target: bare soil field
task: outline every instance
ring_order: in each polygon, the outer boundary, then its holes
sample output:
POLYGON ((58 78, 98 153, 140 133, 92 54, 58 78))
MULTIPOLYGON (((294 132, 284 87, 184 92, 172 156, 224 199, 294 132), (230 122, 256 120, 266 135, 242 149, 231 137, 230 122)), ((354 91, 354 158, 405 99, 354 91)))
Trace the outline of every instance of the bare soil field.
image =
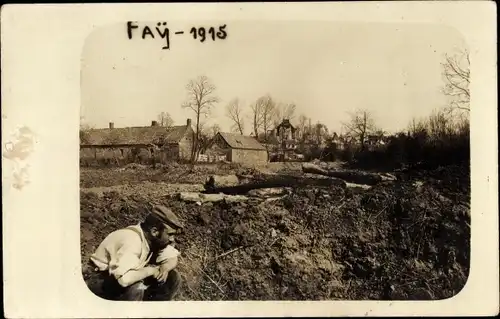
POLYGON ((204 183, 209 175, 243 174, 262 173, 291 172, 300 171, 301 163, 295 162, 291 163, 269 163, 265 166, 257 167, 253 166, 243 167, 229 163, 213 164, 197 164, 193 171, 189 165, 185 165, 173 163, 170 165, 159 165, 154 169, 145 165, 135 164, 130 164, 121 168, 90 168, 82 167, 80 170, 80 187, 84 188, 101 187, 105 187, 119 185, 132 185, 143 182, 157 182, 189 184, 204 183))
MULTIPOLYGON (((197 192, 203 189, 203 184, 210 175, 276 173, 286 172, 301 175, 300 163, 271 163, 264 168, 243 168, 233 165, 199 165, 193 173, 187 166, 178 165, 154 169, 136 166, 123 169, 81 169, 81 251, 84 265, 103 238, 113 230, 139 222, 144 215, 144 208, 151 203, 160 203, 171 207, 186 221, 187 227, 178 244, 182 253, 178 268, 184 280, 178 300, 319 300, 332 299, 355 300, 407 300, 442 299, 452 297, 464 287, 469 271, 470 241, 470 184, 468 167, 446 167, 428 171, 422 170, 398 174, 397 181, 384 182, 366 189, 349 187, 287 188, 284 194, 273 198, 248 197, 246 201, 191 202, 183 200, 178 196, 178 192, 197 192)), ((86 279, 88 269, 84 267, 83 272, 86 279)))

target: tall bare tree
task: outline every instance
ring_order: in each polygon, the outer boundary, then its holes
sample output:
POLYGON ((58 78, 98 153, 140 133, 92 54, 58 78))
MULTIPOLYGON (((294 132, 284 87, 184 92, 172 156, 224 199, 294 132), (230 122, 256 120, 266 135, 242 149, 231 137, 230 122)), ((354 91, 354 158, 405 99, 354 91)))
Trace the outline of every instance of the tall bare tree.
POLYGON ((282 114, 283 112, 283 118, 285 119, 289 119, 290 121, 294 120, 295 116, 296 108, 296 104, 292 103, 288 103, 283 105, 282 114))
POLYGON ((313 129, 314 129, 313 135, 314 133, 314 139, 316 144, 319 145, 323 144, 326 140, 328 137, 328 128, 323 124, 319 122, 318 122, 314 125, 313 129))
POLYGON ((276 105, 274 101, 270 95, 266 95, 261 97, 251 106, 252 112, 253 124, 253 128, 255 136, 258 137, 261 130, 264 134, 264 139, 267 139, 267 135, 268 131, 272 126, 273 121, 275 117, 276 105))
POLYGON ((174 122, 172 118, 168 112, 161 112, 157 117, 159 125, 165 127, 169 127, 173 126, 174 122))
POLYGON ((263 113, 263 119, 262 124, 263 122, 264 137, 267 141, 268 133, 268 132, 272 127, 273 118, 276 111, 276 105, 273 99, 268 95, 262 98, 263 108, 262 107, 263 113))
POLYGON ((186 86, 187 94, 187 100, 182 104, 182 108, 186 108, 191 110, 194 112, 196 119, 195 133, 193 141, 193 145, 191 157, 191 161, 194 165, 200 151, 200 147, 199 143, 201 130, 201 120, 205 119, 209 115, 212 108, 215 104, 219 102, 219 98, 215 95, 216 87, 207 76, 201 76, 194 80, 190 80, 186 86))
POLYGON ((438 140, 443 139, 452 134, 453 126, 452 118, 448 112, 448 114, 443 110, 437 109, 439 110, 434 110, 431 114, 428 119, 428 126, 429 134, 433 139, 438 140))
POLYGON ((420 119, 412 118, 408 125, 408 131, 410 135, 415 135, 423 132, 427 130, 427 126, 424 120, 422 119, 420 119))
POLYGON ((280 103, 275 106, 273 123, 275 127, 279 125, 282 121, 286 119, 291 121, 293 120, 295 116, 296 106, 294 103, 280 103))
POLYGON ((470 80, 470 63, 468 50, 464 50, 459 53, 452 56, 445 54, 445 62, 442 63, 443 75, 445 85, 443 89, 443 93, 451 98, 450 103, 450 110, 462 110, 467 112, 470 111, 470 92, 469 88, 470 80))
POLYGON ((233 123, 232 127, 232 131, 237 132, 238 132, 242 135, 244 135, 244 121, 243 110, 238 99, 236 98, 232 100, 231 100, 227 106, 226 109, 226 115, 233 123))
POLYGON ((361 150, 364 150, 366 141, 369 134, 375 131, 376 129, 374 121, 370 113, 366 110, 358 110, 353 113, 350 113, 350 118, 349 122, 342 123, 342 124, 346 131, 346 134, 350 136, 354 139, 358 141, 360 146, 361 150))
POLYGON ((251 108, 251 112, 252 130, 255 137, 257 138, 262 126, 262 116, 261 105, 256 102, 250 106, 251 108))
POLYGON ((298 126, 299 136, 302 142, 304 141, 307 134, 306 135, 306 131, 308 126, 309 119, 303 114, 301 114, 298 119, 298 126))

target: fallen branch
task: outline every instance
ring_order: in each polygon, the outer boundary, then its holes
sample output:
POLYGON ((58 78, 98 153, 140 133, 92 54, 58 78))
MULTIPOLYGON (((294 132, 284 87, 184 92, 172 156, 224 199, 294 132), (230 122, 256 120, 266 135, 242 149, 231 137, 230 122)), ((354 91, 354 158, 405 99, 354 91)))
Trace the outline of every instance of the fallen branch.
POLYGON ((193 192, 182 192, 178 194, 180 200, 191 202, 198 202, 202 203, 207 202, 218 202, 222 201, 233 202, 242 202, 247 200, 248 198, 244 196, 233 195, 221 194, 214 193, 208 194, 193 192))
MULTIPOLYGON (((381 209, 374 217, 375 220, 380 214, 382 214, 388 207, 388 205, 387 205, 381 209)), ((369 222, 371 220, 373 215, 370 215, 370 217, 368 219, 369 222)))
POLYGON ((353 171, 342 171, 330 170, 324 169, 319 166, 309 163, 304 163, 302 166, 302 172, 307 173, 316 174, 331 177, 338 178, 347 182, 351 183, 369 185, 374 185, 378 184, 383 181, 390 181, 396 179, 392 175, 382 176, 379 174, 365 172, 353 171))
POLYGON ((349 188, 360 188, 364 190, 370 189, 373 186, 363 184, 347 183, 346 182, 346 186, 349 188))
POLYGON ((291 187, 303 187, 307 186, 318 187, 326 187, 339 186, 343 188, 346 188, 346 183, 342 180, 334 178, 320 178, 286 175, 268 175, 264 179, 255 181, 245 184, 235 186, 223 187, 218 187, 212 184, 205 185, 205 190, 201 193, 212 194, 222 193, 229 195, 244 194, 255 189, 291 187))
POLYGON ((206 273, 203 269, 200 269, 205 276, 224 294, 225 293, 223 289, 206 273))
POLYGON ((234 249, 228 251, 217 256, 216 256, 215 260, 217 260, 223 257, 240 250, 246 246, 241 246, 239 247, 238 247, 234 249))
POLYGON ((265 198, 281 196, 286 195, 290 193, 290 190, 286 188, 266 188, 264 189, 257 189, 249 191, 248 194, 250 196, 265 198))

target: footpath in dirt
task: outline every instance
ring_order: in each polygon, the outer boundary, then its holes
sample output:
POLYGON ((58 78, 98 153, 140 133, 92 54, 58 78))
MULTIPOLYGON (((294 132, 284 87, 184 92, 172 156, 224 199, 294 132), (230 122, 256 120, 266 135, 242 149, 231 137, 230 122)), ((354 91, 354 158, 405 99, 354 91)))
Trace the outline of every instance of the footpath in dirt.
MULTIPOLYGON (((204 202, 184 200, 178 192, 199 192, 201 185, 164 185, 160 183, 129 185, 112 189, 81 189, 82 258, 84 265, 102 239, 113 230, 140 222, 145 213, 143 209, 153 204, 164 204, 175 210, 188 226, 177 244, 182 254, 178 268, 184 280, 178 300, 279 300, 372 299, 376 300, 441 299, 452 297, 462 289, 468 277, 470 249, 470 192, 468 178, 459 167, 425 172, 416 172, 402 176, 396 181, 378 183, 368 188, 356 188, 337 186, 310 188, 286 187, 270 199, 259 196, 245 196, 244 200, 204 202)), ((88 269, 84 268, 85 279, 88 269)))

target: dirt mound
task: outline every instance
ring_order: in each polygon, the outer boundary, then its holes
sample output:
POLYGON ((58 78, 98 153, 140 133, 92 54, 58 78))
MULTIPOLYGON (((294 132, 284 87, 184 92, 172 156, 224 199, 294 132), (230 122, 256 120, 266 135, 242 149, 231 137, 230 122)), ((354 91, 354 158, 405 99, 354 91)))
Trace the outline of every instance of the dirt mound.
POLYGON ((261 173, 257 168, 245 167, 231 163, 223 163, 198 165, 193 168, 189 165, 182 165, 175 163, 165 165, 158 164, 155 169, 153 168, 138 164, 132 164, 119 168, 81 168, 80 175, 80 187, 84 188, 107 187, 128 184, 135 184, 145 182, 154 182, 196 184, 203 184, 210 175, 256 175, 261 173))
POLYGON ((137 223, 144 215, 143 208, 152 203, 161 203, 172 207, 187 223, 186 233, 178 240, 183 255, 178 268, 185 280, 179 300, 310 300, 333 299, 441 299, 453 296, 464 286, 468 275, 470 250, 470 218, 467 194, 445 187, 447 183, 419 175, 420 181, 411 176, 395 183, 384 183, 366 190, 336 188, 292 189, 289 195, 273 201, 254 200, 243 203, 229 203, 223 202, 199 204, 180 201, 176 196, 153 196, 139 193, 126 195, 115 191, 100 196, 84 193, 81 198, 82 254, 85 261, 106 234, 118 228, 137 223))

